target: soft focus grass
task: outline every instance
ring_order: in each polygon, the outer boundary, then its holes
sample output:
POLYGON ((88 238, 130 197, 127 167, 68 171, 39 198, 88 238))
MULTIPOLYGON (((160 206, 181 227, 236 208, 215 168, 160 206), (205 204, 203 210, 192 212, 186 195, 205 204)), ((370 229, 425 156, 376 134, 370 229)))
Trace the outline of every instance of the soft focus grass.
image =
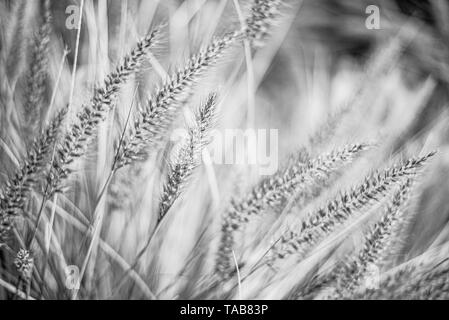
MULTIPOLYGON (((249 69, 243 45, 234 49, 195 87, 195 94, 186 109, 198 105, 210 91, 219 90, 218 128, 274 128, 279 130, 279 159, 283 162, 293 152, 305 146, 313 156, 348 143, 373 142, 376 146, 338 176, 331 187, 327 188, 304 208, 293 201, 290 211, 283 213, 284 220, 277 220, 279 212, 270 212, 251 221, 239 235, 236 260, 246 264, 254 263, 284 229, 343 189, 356 184, 371 170, 400 159, 438 149, 438 155, 420 177, 419 192, 413 196, 415 215, 402 249, 394 259, 396 266, 446 244, 449 236, 449 210, 446 201, 448 193, 448 144, 447 81, 449 57, 444 40, 449 36, 446 20, 449 11, 443 1, 437 1, 426 7, 409 2, 407 6, 396 6, 394 1, 376 1, 381 9, 381 30, 367 30, 364 26, 368 1, 304 1, 291 4, 265 45, 254 52, 249 69), (332 114, 349 105, 349 111, 336 119, 334 130, 319 143, 311 143, 310 139, 332 114)), ((74 117, 82 104, 88 101, 95 87, 150 26, 162 21, 169 21, 163 42, 154 50, 143 70, 121 90, 116 107, 101 126, 87 156, 76 162, 76 172, 67 191, 47 201, 39 231, 41 242, 49 235, 48 224, 55 217, 50 247, 42 297, 47 299, 70 298, 70 292, 65 287, 65 265, 83 265, 89 241, 86 231, 93 222, 97 198, 108 175, 112 160, 113 143, 123 130, 130 108, 138 109, 146 96, 165 75, 184 63, 189 56, 211 40, 212 36, 240 23, 232 0, 149 1, 126 0, 122 1, 85 1, 73 98, 68 122, 74 117)), ((232 197, 240 195, 258 180, 255 167, 204 164, 197 170, 190 184, 162 224, 136 269, 145 284, 137 286, 127 270, 151 233, 156 221, 159 196, 171 145, 148 159, 136 175, 127 170, 118 172, 113 181, 113 188, 96 209, 104 212, 99 244, 94 247, 78 297, 84 299, 131 298, 201 298, 202 283, 213 268, 222 214, 232 197)), ((27 140, 20 125, 30 38, 36 30, 36 2, 0 1, 0 162, 0 183, 4 182, 27 151, 27 140), (17 20, 17 12, 23 5, 25 9, 23 22, 17 20)), ((286 266, 272 282, 263 282, 266 270, 250 276, 242 287, 244 298, 286 298, 293 284, 320 272, 359 245, 364 225, 362 220, 350 230, 344 229, 331 244, 298 265, 286 266)), ((65 105, 70 96, 70 85, 75 52, 76 30, 67 30, 65 9, 71 1, 52 1, 53 25, 48 64, 50 88, 45 94, 45 105, 49 104, 55 89, 53 108, 65 105), (63 60, 65 47, 70 51, 63 60)), ((2 265, 1 280, 14 285, 17 274, 2 265)), ((39 210, 40 196, 37 191, 28 210, 31 216, 39 210)), ((40 284, 32 284, 31 297, 40 298, 40 284)), ((11 298, 12 293, 1 284, 0 297, 11 298)), ((183 127, 188 113, 184 112, 174 127, 183 127)), ((51 111, 43 107, 41 116, 44 120, 51 111)), ((20 237, 27 240, 31 231, 25 231, 20 237)), ((234 291, 223 297, 238 298, 234 291)))

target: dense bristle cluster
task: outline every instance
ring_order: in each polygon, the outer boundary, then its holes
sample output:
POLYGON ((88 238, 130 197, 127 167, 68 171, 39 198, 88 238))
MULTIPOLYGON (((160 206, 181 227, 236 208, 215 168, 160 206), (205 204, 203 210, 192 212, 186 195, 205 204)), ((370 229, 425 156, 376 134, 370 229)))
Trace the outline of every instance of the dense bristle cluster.
POLYGON ((122 167, 130 163, 135 160, 141 160, 146 158, 149 149, 155 146, 161 142, 170 128, 171 124, 180 110, 182 104, 191 91, 192 87, 205 71, 214 65, 223 54, 239 37, 239 33, 233 32, 214 40, 205 48, 190 58, 184 68, 174 73, 156 93, 148 100, 146 104, 139 113, 138 118, 135 122, 130 135, 123 143, 120 148, 116 164, 117 169, 122 167))
POLYGON ((448 290, 449 288, 448 274, 449 268, 446 259, 435 264, 431 260, 425 263, 407 265, 380 279, 377 287, 371 288, 361 288, 353 293, 350 297, 352 299, 365 300, 378 300, 382 299, 391 300, 445 300, 449 298, 448 290))
POLYGON ((196 123, 194 127, 190 128, 187 139, 181 147, 177 154, 176 158, 169 166, 167 181, 164 186, 159 207, 159 222, 166 214, 175 201, 179 196, 186 184, 194 169, 200 164, 202 156, 202 151, 207 143, 207 135, 213 123, 214 111, 216 104, 217 95, 211 94, 196 116, 196 123))
POLYGON ((5 186, 0 198, 0 216, 2 229, 1 234, 3 238, 11 227, 12 219, 23 207, 26 201, 26 193, 31 190, 38 181, 36 174, 42 172, 50 160, 50 171, 45 179, 47 183, 46 192, 47 197, 61 190, 61 181, 69 176, 71 170, 68 166, 77 158, 83 155, 88 143, 93 137, 98 124, 102 121, 111 107, 112 98, 127 79, 140 65, 149 49, 154 45, 160 30, 156 29, 143 39, 129 55, 124 58, 123 64, 117 67, 116 71, 107 76, 102 87, 96 90, 91 103, 85 106, 79 114, 77 120, 65 134, 62 141, 50 159, 50 153, 57 137, 57 133, 61 126, 70 105, 58 112, 34 143, 21 168, 5 186))
POLYGON ((401 215, 403 212, 404 203, 409 195, 410 189, 412 185, 412 180, 408 179, 400 186, 399 190, 395 193, 391 202, 386 209, 380 221, 376 223, 372 229, 365 237, 364 246, 357 257, 351 259, 335 278, 339 280, 334 292, 340 297, 349 296, 358 287, 365 276, 370 265, 380 267, 383 260, 387 258, 386 251, 389 247, 397 224, 401 222, 401 215))
POLYGON ((302 223, 299 231, 291 231, 283 235, 280 240, 273 248, 273 252, 277 258, 282 259, 290 255, 294 254, 301 258, 319 241, 343 224, 356 213, 360 213, 360 210, 371 204, 385 195, 398 180, 415 174, 416 170, 422 166, 435 153, 431 153, 423 157, 410 159, 398 166, 393 167, 367 177, 362 184, 348 192, 343 193, 335 199, 328 202, 326 206, 309 215, 302 223))
POLYGON ((34 261, 34 260, 31 254, 28 250, 24 249, 20 249, 17 254, 16 259, 14 260, 17 270, 23 279, 26 280, 30 278, 33 269, 34 261))
POLYGON ((245 32, 250 40, 257 42, 262 40, 267 37, 271 29, 273 23, 279 14, 279 8, 282 3, 282 0, 254 0, 250 10, 251 10, 250 17, 247 18, 246 23, 246 28, 245 32))
POLYGON ((131 75, 135 73, 144 61, 148 52, 157 42, 161 32, 161 28, 159 27, 150 32, 146 37, 139 42, 129 55, 125 56, 123 62, 111 74, 107 75, 102 86, 95 90, 92 101, 84 106, 77 116, 76 122, 72 124, 65 134, 55 153, 55 158, 52 162, 49 174, 47 180, 48 185, 47 192, 47 197, 61 191, 63 180, 67 179, 71 172, 70 164, 78 158, 83 156, 87 147, 94 136, 99 124, 104 121, 106 116, 113 106, 115 96, 119 90, 129 79, 131 75))
MULTIPOLYGON (((427 34, 429 28, 411 28, 415 22, 397 27, 391 18, 388 31, 399 32, 388 39, 386 29, 376 41, 381 47, 370 63, 361 53, 344 55, 330 44, 310 49, 312 37, 297 36, 309 19, 305 13, 298 24, 296 9, 305 8, 316 14, 327 1, 312 4, 277 0, 251 0, 241 9, 238 1, 201 1, 189 4, 130 1, 81 1, 64 9, 51 0, 37 2, 0 0, 0 255, 0 299, 277 299, 449 299, 447 200, 447 114, 441 112, 435 123, 422 116, 438 102, 442 110, 447 100, 443 62, 428 67, 439 72, 402 84, 406 63, 397 65, 405 48, 413 53, 427 34), (436 151, 418 157, 432 147, 443 151, 433 166, 427 166, 436 151), (283 15, 290 15, 271 43, 269 38, 283 15), (148 31, 139 42, 131 39, 144 28, 148 31), (404 87, 399 94, 389 92, 393 85, 404 87), (173 58, 188 56, 181 64, 173 58), (168 21, 152 29, 157 21, 168 21), (261 171, 268 164, 270 173, 261 171), (133 46, 128 54, 122 49, 133 46)), ((331 33, 332 38, 348 25, 341 24, 331 33)), ((367 30, 371 17, 360 24, 367 30)))
POLYGON ((256 1, 253 5, 251 18, 248 18, 246 30, 240 31, 236 31, 230 32, 221 37, 216 38, 206 47, 196 54, 190 57, 185 66, 180 70, 174 73, 151 98, 148 99, 133 127, 132 134, 124 142, 119 155, 116 168, 122 167, 130 163, 135 160, 145 159, 149 149, 159 143, 164 135, 167 131, 179 111, 181 105, 192 90, 193 85, 198 81, 203 73, 208 69, 214 66, 227 49, 242 38, 244 34, 251 39, 259 39, 266 33, 281 1, 256 1))
POLYGON ((0 193, 0 243, 4 242, 5 238, 12 226, 13 220, 17 215, 21 214, 27 201, 27 198, 30 192, 38 183, 40 175, 47 164, 51 157, 51 153, 66 114, 68 110, 67 106, 57 112, 57 113, 40 136, 35 140, 28 153, 26 158, 16 172, 5 184, 0 193))
POLYGON ((234 201, 225 216, 222 226, 222 236, 219 249, 219 255, 217 261, 217 271, 225 278, 231 269, 230 255, 232 251, 233 244, 233 233, 249 221, 250 216, 260 214, 268 207, 274 208, 280 203, 282 199, 287 199, 304 190, 313 187, 314 182, 327 176, 338 168, 351 162, 359 153, 368 147, 364 144, 348 145, 340 150, 335 150, 326 155, 320 156, 313 159, 308 159, 304 164, 303 162, 293 163, 285 169, 264 180, 258 185, 241 201, 234 201))
POLYGON ((435 269, 430 271, 418 274, 416 278, 409 283, 403 284, 402 288, 396 292, 396 297, 403 297, 404 299, 419 300, 432 300, 436 299, 447 300, 449 297, 449 288, 448 271, 449 271, 447 263, 442 264, 435 269))

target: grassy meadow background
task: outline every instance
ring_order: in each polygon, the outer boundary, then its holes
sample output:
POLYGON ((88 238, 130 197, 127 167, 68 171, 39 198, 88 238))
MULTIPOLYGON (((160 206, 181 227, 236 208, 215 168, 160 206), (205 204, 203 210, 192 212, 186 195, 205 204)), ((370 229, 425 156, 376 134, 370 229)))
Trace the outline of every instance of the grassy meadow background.
MULTIPOLYGON (((263 0, 254 2, 249 0, 165 0, 83 1, 81 29, 66 27, 78 23, 68 8, 80 8, 81 1, 0 0, 0 185, 4 202, 6 186, 27 156, 34 140, 58 111, 69 106, 61 131, 70 129, 105 78, 146 33, 163 23, 161 31, 139 68, 109 97, 111 109, 95 128, 81 155, 70 164, 71 172, 58 191, 46 197, 48 170, 39 173, 26 194, 26 204, 14 220, 14 227, 0 248, 0 299, 292 299, 329 297, 324 287, 339 266, 363 248, 365 231, 378 220, 395 189, 373 196, 375 203, 360 214, 301 260, 276 258, 277 262, 260 266, 265 253, 287 230, 296 229, 307 216, 351 187, 359 185, 368 174, 432 152, 438 151, 414 177, 415 182, 399 228, 393 232, 395 250, 384 249, 390 256, 379 265, 380 279, 391 284, 393 298, 448 298, 447 264, 436 279, 422 271, 445 263, 449 246, 449 151, 448 147, 449 5, 446 1, 263 0), (183 185, 162 221, 157 220, 171 164, 180 161, 177 141, 169 139, 172 130, 162 131, 162 144, 150 145, 145 157, 112 173, 118 143, 139 118, 139 110, 145 110, 147 98, 156 95, 168 77, 184 67, 191 56, 227 32, 244 28, 251 9, 265 3, 280 10, 266 23, 270 33, 261 39, 236 41, 194 80, 186 94, 175 99, 178 112, 169 123, 172 129, 190 127, 195 121, 195 113, 213 91, 218 95, 213 123, 215 129, 278 129, 279 167, 306 166, 310 160, 349 145, 368 144, 366 150, 339 165, 330 164, 316 180, 301 180, 306 189, 296 186, 277 204, 259 209, 236 230, 232 253, 223 250, 223 224, 227 211, 262 179, 255 165, 220 165, 203 159, 183 185), (367 5, 380 7, 380 30, 370 30, 365 26, 367 5), (239 268, 226 277, 216 275, 220 252, 239 268), (33 259, 31 272, 27 277, 16 264, 19 250, 24 248, 33 259), (417 275, 414 283, 395 271, 412 266, 417 275), (76 280, 81 270, 83 276, 78 289, 76 280)), ((390 298, 381 287, 359 292, 351 289, 350 298, 390 298)), ((50 167, 59 147, 51 146, 47 154, 50 167)), ((337 287, 349 282, 335 281, 337 287)))

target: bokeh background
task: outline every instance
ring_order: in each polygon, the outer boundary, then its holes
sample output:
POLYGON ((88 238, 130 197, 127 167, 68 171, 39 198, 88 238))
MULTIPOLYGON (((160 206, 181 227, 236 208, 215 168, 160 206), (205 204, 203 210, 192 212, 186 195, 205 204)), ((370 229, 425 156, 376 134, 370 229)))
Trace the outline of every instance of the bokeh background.
MULTIPOLYGON (((222 129, 243 128, 279 129, 279 163, 286 163, 291 153, 306 147, 312 155, 344 144, 369 141, 377 147, 336 179, 338 183, 322 195, 323 199, 358 181, 368 172, 396 159, 437 149, 439 153, 422 178, 422 191, 416 198, 416 215, 410 225, 410 232, 397 261, 405 261, 449 240, 449 183, 448 123, 449 37, 449 3, 444 0, 425 1, 411 0, 289 0, 280 20, 265 44, 254 50, 251 69, 247 65, 243 47, 235 48, 198 86, 188 107, 196 105, 212 90, 218 90, 221 97, 217 126, 222 129), (380 30, 369 30, 365 24, 369 4, 380 8, 380 30)), ((134 86, 138 81, 137 100, 142 102, 167 74, 183 64, 190 55, 209 42, 213 36, 234 28, 240 24, 234 0, 157 0, 87 1, 84 5, 72 117, 82 104, 88 101, 93 89, 132 46, 152 26, 168 20, 167 36, 150 58, 147 66, 121 94, 113 115, 101 129, 88 157, 78 164, 79 169, 69 191, 56 201, 59 214, 55 223, 55 233, 63 252, 55 255, 55 271, 62 255, 66 265, 79 265, 85 245, 82 231, 92 219, 94 203, 109 166, 112 141, 121 131, 134 95, 134 86)), ((211 240, 218 233, 221 214, 231 198, 245 191, 259 179, 254 169, 243 166, 204 165, 200 169, 167 223, 160 241, 147 253, 140 272, 148 275, 150 285, 161 290, 180 277, 179 273, 206 226, 211 240)), ((0 115, 2 146, 0 153, 0 182, 4 182, 14 166, 14 158, 19 159, 27 152, 19 117, 30 42, 40 20, 39 1, 3 0, 0 4, 0 74, 6 74, 0 80, 0 115), (22 21, 15 20, 19 11, 23 10, 22 21), (11 94, 4 93, 8 83, 11 94)), ((160 189, 159 179, 169 156, 170 144, 136 173, 125 171, 117 176, 103 208, 108 213, 101 237, 127 261, 133 260, 154 221, 160 189)), ((62 0, 52 2, 53 27, 49 52, 49 88, 55 85, 65 48, 67 49, 54 105, 61 106, 67 103, 75 51, 76 29, 67 28, 68 8, 78 2, 62 0)), ((99 249, 88 273, 90 284, 83 293, 85 297, 116 297, 117 262, 99 249)), ((274 212, 242 236, 241 259, 251 247, 245 243, 263 233, 278 213, 274 212)), ((188 297, 191 287, 178 284, 178 289, 164 291, 165 297, 188 297)), ((357 244, 356 235, 343 241, 350 247, 357 244)), ((129 285, 127 295, 139 297, 138 290, 129 285)), ((297 217, 306 211, 293 207, 290 214, 297 217)), ((181 276, 185 283, 191 283, 197 275, 181 276)), ((40 116, 44 120, 53 110, 43 110, 40 116)), ((48 90, 45 101, 50 102, 52 90, 48 90)), ((243 11, 249 3, 241 0, 243 11)), ((182 127, 188 115, 178 122, 182 127)), ((320 204, 318 200, 307 208, 320 204)), ((210 242, 203 241, 201 248, 210 242)))

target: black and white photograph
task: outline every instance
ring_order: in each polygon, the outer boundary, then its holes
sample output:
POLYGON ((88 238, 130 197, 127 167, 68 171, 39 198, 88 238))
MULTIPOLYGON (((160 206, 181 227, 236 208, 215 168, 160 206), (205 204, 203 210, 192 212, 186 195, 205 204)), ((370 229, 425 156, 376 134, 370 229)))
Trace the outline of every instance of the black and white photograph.
POLYGON ((164 305, 165 319, 215 319, 250 316, 256 320, 279 313, 273 302, 284 302, 296 310, 308 300, 449 300, 449 0, 0 0, 0 302, 35 300, 145 300, 172 300, 164 305))

